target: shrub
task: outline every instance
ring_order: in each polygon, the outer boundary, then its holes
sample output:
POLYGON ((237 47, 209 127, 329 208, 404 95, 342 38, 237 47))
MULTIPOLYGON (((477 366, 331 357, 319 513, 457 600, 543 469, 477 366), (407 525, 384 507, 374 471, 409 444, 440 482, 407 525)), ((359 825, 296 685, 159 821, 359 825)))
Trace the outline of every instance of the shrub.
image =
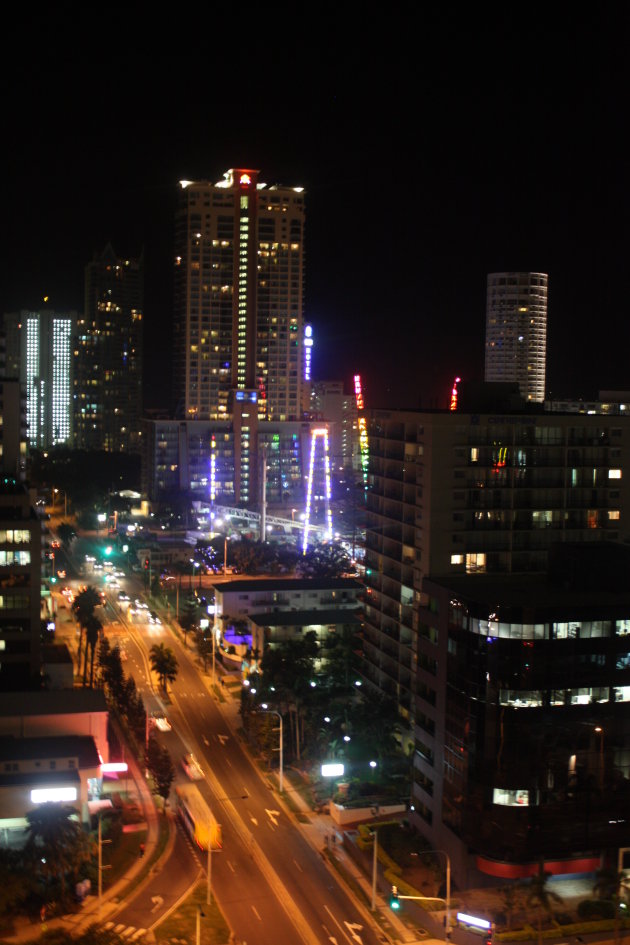
POLYGON ((578 916, 582 919, 609 919, 614 918, 614 905, 611 901, 595 899, 588 899, 580 902, 577 909, 578 916))

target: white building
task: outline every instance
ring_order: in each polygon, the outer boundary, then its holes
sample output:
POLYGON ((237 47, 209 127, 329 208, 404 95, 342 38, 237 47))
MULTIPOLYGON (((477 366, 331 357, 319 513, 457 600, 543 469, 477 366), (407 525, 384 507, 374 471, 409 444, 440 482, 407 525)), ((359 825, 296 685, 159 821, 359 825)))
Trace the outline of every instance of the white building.
POLYGON ((547 334, 547 300, 548 274, 539 272, 504 272, 489 274, 487 278, 486 328, 485 351, 485 381, 490 382, 518 382, 521 396, 528 402, 543 403, 545 396, 546 350, 547 334))
POLYGON ((29 445, 38 448, 70 443, 73 431, 73 394, 72 339, 77 313, 58 313, 52 310, 43 309, 39 311, 27 311, 5 314, 4 321, 6 336, 6 374, 15 372, 24 388, 26 397, 27 436, 29 445))

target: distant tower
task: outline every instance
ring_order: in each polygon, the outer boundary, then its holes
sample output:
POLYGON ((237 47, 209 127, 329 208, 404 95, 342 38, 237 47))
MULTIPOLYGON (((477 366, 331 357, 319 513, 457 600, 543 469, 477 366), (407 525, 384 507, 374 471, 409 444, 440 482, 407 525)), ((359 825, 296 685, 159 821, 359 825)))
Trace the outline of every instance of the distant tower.
POLYGON ((79 318, 77 328, 75 372, 75 443, 78 448, 139 452, 142 409, 142 327, 143 305, 143 261, 118 258, 110 244, 101 254, 97 254, 85 269, 85 315, 79 318))
POLYGON ((528 402, 543 403, 545 396, 548 274, 538 272, 503 272, 489 274, 487 280, 486 332, 485 347, 485 380, 489 382, 517 382, 522 396, 528 402))
POLYGON ((45 448, 61 444, 70 445, 72 437, 72 337, 77 318, 76 312, 61 313, 48 309, 36 311, 24 310, 17 313, 7 313, 4 317, 6 340, 6 377, 19 378, 25 393, 28 444, 35 448, 45 448))

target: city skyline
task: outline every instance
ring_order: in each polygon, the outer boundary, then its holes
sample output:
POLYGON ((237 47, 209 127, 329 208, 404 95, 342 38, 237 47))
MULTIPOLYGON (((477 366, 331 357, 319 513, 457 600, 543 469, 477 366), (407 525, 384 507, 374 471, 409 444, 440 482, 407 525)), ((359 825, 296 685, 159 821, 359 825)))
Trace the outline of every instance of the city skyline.
MULTIPOLYGON (((135 257, 146 247, 146 404, 168 406, 173 304, 170 274, 175 245, 172 222, 178 179, 218 179, 226 167, 257 166, 265 179, 304 186, 307 218, 305 317, 314 329, 313 377, 342 378, 350 385, 354 371, 363 375, 368 405, 446 406, 453 376, 483 377, 486 276, 495 271, 549 272, 547 390, 556 395, 590 395, 600 388, 626 388, 623 268, 627 252, 624 229, 625 173, 622 158, 624 72, 614 44, 624 36, 626 20, 605 13, 597 23, 546 18, 544 28, 507 13, 483 23, 460 21, 454 26, 434 12, 415 47, 394 16, 383 24, 377 42, 396 62, 387 67, 370 54, 378 38, 365 25, 355 36, 341 28, 326 35, 326 58, 291 52, 277 70, 301 78, 290 84, 269 80, 260 91, 250 83, 264 57, 259 49, 231 84, 207 90, 187 53, 171 50, 166 61, 132 42, 139 23, 131 22, 129 38, 119 45, 105 83, 97 69, 111 55, 109 26, 88 49, 69 33, 49 52, 46 14, 34 29, 35 62, 8 105, 9 167, 4 180, 7 239, 1 282, 3 312, 34 306, 45 291, 56 308, 82 308, 82 270, 94 251, 110 240, 120 254, 135 257), (99 105, 116 100, 126 107, 101 109, 98 122, 92 118, 92 96, 99 105), (41 140, 59 141, 60 149, 41 157, 41 140), (146 75, 146 95, 140 100, 134 82, 146 75)), ((228 47, 217 50, 216 69, 231 62, 228 47)))

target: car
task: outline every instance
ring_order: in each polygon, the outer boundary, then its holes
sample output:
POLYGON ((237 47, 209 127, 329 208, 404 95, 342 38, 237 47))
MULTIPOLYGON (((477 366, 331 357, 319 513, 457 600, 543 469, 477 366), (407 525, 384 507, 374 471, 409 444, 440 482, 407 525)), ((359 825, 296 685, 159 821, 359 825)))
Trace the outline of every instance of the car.
POLYGON ((126 592, 121 590, 118 594, 117 598, 120 603, 126 603, 130 601, 130 597, 129 596, 126 592))
POLYGON ((154 725, 158 730, 162 732, 166 732, 171 731, 172 727, 171 723, 166 716, 162 715, 156 713, 152 716, 154 725))
POLYGON ((147 604, 143 601, 136 599, 135 601, 135 605, 137 609, 142 610, 149 610, 148 604, 147 604))
POLYGON ((161 624, 161 620, 160 618, 155 612, 149 611, 149 622, 153 624, 161 624))
POLYGON ((116 578, 125 578, 126 576, 124 571, 120 570, 115 570, 113 573, 116 578))
POLYGON ((193 753, 186 753, 182 760, 182 767, 189 778, 194 781, 203 779, 205 775, 193 753))

